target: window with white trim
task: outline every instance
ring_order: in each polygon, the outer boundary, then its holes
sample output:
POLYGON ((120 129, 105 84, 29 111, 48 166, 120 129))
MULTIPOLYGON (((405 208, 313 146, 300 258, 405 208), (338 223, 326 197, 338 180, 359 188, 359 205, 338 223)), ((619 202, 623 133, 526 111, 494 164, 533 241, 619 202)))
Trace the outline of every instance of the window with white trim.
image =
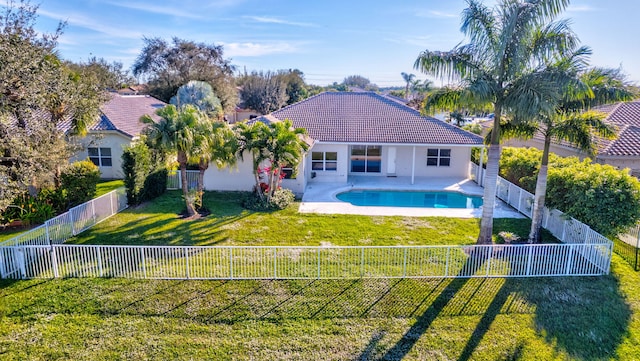
POLYGON ((429 148, 427 151, 427 166, 446 166, 446 167, 450 166, 451 158, 451 149, 447 149, 429 148))
POLYGON ((337 171, 337 152, 312 152, 312 171, 337 171))
POLYGON ((111 148, 101 148, 89 147, 88 149, 87 147, 89 159, 97 166, 102 167, 112 167, 112 161, 111 148))

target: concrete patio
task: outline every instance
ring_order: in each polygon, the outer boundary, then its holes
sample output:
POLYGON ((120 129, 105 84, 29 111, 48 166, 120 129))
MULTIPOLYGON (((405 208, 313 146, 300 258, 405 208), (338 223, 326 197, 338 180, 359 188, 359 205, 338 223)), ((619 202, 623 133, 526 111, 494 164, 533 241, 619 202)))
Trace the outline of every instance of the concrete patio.
MULTIPOLYGON (((482 196, 484 189, 470 179, 448 178, 415 178, 412 185, 410 177, 375 177, 351 176, 347 183, 308 183, 302 200, 298 212, 307 213, 340 214, 375 215, 380 216, 436 216, 458 218, 481 218, 482 208, 470 209, 397 207, 385 207, 357 206, 338 200, 336 194, 354 189, 371 189, 409 191, 453 191, 471 195, 482 196)), ((494 211, 494 218, 526 218, 522 214, 496 198, 496 205, 494 211)))

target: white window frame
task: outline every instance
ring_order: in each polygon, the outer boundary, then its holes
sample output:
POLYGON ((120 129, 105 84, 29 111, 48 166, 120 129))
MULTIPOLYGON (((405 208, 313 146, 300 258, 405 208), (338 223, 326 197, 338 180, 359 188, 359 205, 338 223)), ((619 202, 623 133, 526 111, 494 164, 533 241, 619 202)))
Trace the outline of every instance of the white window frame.
POLYGON ((105 147, 87 147, 87 153, 90 160, 99 167, 112 167, 113 165, 112 151, 111 148, 105 147), (91 155, 91 149, 97 150, 97 155, 91 155), (105 159, 109 159, 109 165, 103 165, 105 159), (108 149, 109 155, 103 154, 105 149, 108 149), (97 165, 96 163, 97 160, 97 165))
POLYGON ((311 171, 333 172, 337 172, 338 164, 338 152, 334 151, 313 151, 311 159, 312 164, 311 167, 311 171), (335 154, 335 160, 331 160, 327 159, 327 154, 329 153, 335 154), (314 159, 314 154, 318 154, 322 154, 322 159, 314 159), (328 169, 326 164, 335 164, 335 169, 328 169), (319 169, 314 168, 314 164, 321 164, 323 168, 319 169))

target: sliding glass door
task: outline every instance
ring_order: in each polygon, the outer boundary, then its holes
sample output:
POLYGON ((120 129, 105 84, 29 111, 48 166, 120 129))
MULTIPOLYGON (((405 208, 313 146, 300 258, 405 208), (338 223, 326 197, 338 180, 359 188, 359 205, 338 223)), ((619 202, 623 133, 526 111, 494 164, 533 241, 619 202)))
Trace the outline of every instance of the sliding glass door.
POLYGON ((351 172, 358 173, 380 173, 381 169, 382 147, 373 145, 353 145, 351 148, 351 172))

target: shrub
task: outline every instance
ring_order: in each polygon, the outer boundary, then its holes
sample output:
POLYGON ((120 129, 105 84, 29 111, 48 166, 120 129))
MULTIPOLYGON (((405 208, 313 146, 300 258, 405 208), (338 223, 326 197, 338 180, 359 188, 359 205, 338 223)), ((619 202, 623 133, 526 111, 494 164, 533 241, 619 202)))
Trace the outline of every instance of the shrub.
POLYGON ((14 200, 12 205, 5 210, 0 217, 0 224, 8 224, 14 221, 21 221, 24 226, 42 223, 51 218, 55 215, 53 206, 47 202, 47 200, 41 197, 31 197, 27 192, 14 200))
POLYGON ((269 211, 288 208, 287 207, 294 202, 295 198, 292 190, 280 188, 275 191, 269 202, 266 198, 261 199, 256 192, 250 193, 242 202, 243 207, 251 210, 260 211, 269 211))
POLYGON ((136 205, 140 203, 144 200, 143 194, 145 186, 145 181, 151 170, 151 154, 147 145, 142 142, 137 142, 132 145, 125 148, 122 157, 122 165, 124 176, 124 184, 126 188, 127 199, 128 205, 136 205))
POLYGON ((62 172, 61 179, 62 189, 66 190, 67 200, 70 207, 75 206, 90 200, 96 195, 96 186, 100 179, 100 172, 98 167, 88 160, 83 161, 78 161, 73 163, 62 172))
POLYGON ((161 195, 166 191, 167 183, 168 171, 165 169, 158 169, 148 174, 144 182, 144 185, 142 193, 143 195, 143 200, 151 200, 161 195))
POLYGON ((284 209, 294 202, 295 198, 294 193, 290 190, 281 188, 274 191, 273 195, 271 198, 271 202, 272 206, 278 209, 284 209))

